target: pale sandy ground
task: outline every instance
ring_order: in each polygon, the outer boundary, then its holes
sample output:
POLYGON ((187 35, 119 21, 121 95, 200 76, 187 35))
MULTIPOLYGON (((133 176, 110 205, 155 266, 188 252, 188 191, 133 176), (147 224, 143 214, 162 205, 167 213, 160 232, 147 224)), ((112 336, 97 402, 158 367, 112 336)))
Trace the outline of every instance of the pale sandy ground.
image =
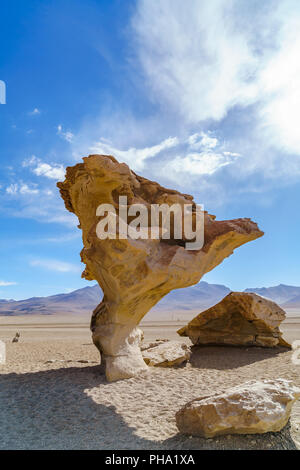
MULTIPOLYGON (((184 367, 167 369, 151 368, 145 376, 109 384, 100 372, 98 352, 91 342, 87 319, 56 317, 36 317, 0 317, 0 339, 7 343, 7 363, 0 366, 0 449, 186 449, 291 449, 300 448, 300 401, 294 406, 291 422, 281 433, 260 435, 223 437, 209 440, 179 435, 176 427, 174 415, 179 408, 190 400, 209 393, 214 393, 252 379, 287 377, 300 387, 300 365, 294 365, 291 360, 292 353, 284 349, 242 348, 207 347, 194 349, 190 363, 184 367), (10 343, 16 331, 21 333, 20 343, 15 344, 10 343), (50 358, 58 362, 45 364, 50 358), (91 362, 80 364, 79 359, 91 362)), ((180 339, 175 332, 185 322, 144 322, 143 327, 146 341, 158 338, 180 339)), ((286 339, 292 341, 300 338, 300 316, 294 316, 282 326, 286 339)))

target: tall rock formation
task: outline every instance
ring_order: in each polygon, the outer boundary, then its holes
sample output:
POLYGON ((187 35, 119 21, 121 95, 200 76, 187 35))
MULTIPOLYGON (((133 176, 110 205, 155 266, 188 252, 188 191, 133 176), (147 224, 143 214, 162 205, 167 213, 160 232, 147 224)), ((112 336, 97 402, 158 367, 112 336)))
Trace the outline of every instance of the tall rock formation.
POLYGON ((65 181, 57 184, 67 209, 77 215, 81 228, 84 248, 81 252, 81 258, 86 267, 81 276, 88 280, 97 280, 104 293, 103 300, 93 312, 91 323, 93 341, 100 351, 102 359, 106 367, 106 377, 110 381, 131 377, 138 374, 147 368, 140 351, 139 342, 139 331, 136 327, 149 310, 164 296, 173 289, 186 287, 197 283, 205 273, 211 270, 232 253, 234 249, 263 235, 255 223, 248 219, 240 219, 224 221, 216 221, 214 216, 204 213, 204 246, 199 250, 185 250, 185 238, 175 239, 172 232, 169 240, 162 239, 161 230, 158 239, 119 239, 99 239, 95 230, 101 218, 95 215, 99 204, 112 204, 115 209, 115 218, 124 231, 119 218, 119 196, 127 196, 128 206, 138 203, 150 208, 151 204, 178 204, 182 207, 187 204, 196 206, 193 197, 176 191, 164 188, 157 183, 136 175, 125 163, 119 163, 113 156, 91 155, 75 166, 67 168, 65 181))

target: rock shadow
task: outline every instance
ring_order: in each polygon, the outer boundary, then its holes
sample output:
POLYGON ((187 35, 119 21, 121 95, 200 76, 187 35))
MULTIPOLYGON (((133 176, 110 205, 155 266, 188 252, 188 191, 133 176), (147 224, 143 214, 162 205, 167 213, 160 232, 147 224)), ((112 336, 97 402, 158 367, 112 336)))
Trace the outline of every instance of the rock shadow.
POLYGON ((250 347, 246 348, 241 347, 221 346, 194 346, 190 349, 192 350, 190 361, 191 366, 200 369, 208 369, 225 370, 234 369, 252 364, 253 363, 269 359, 290 351, 288 348, 279 347, 275 348, 250 347))
POLYGON ((69 367, 29 373, 19 374, 12 373, 0 375, 0 449, 104 449, 139 449, 155 447, 155 443, 138 437, 135 433, 135 428, 129 426, 117 412, 114 406, 98 404, 86 393, 89 389, 107 384, 105 377, 101 374, 99 366, 88 366, 84 367, 69 367))
POLYGON ((21 449, 75 449, 118 450, 127 449, 131 450, 140 449, 157 450, 182 449, 186 450, 201 449, 236 449, 241 448, 292 449, 296 448, 290 434, 289 425, 280 433, 264 435, 222 437, 210 440, 178 434, 163 441, 156 441, 139 437, 136 432, 136 428, 129 426, 113 405, 109 405, 109 397, 107 405, 96 403, 87 392, 94 387, 109 386, 99 366, 85 366, 83 367, 71 367, 19 374, 13 373, 0 375, 0 449, 16 450, 21 449), (253 440, 258 441, 254 445, 253 440))

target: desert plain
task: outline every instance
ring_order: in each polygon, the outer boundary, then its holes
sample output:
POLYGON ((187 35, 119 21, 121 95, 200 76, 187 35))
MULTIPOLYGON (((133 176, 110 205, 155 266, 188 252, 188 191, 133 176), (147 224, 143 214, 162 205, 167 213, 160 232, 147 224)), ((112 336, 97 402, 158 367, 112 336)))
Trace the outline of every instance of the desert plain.
MULTIPOLYGON (((175 414, 185 403, 198 397, 224 390, 252 379, 287 378, 300 387, 300 366, 292 362, 293 351, 284 348, 193 347, 190 361, 185 365, 171 368, 151 367, 147 373, 142 373, 139 377, 108 383, 99 365, 99 352, 92 343, 89 327, 89 316, 63 315, 27 315, 23 316, 0 316, 0 339, 6 343, 6 363, 0 365, 0 449, 156 449, 267 449, 300 449, 300 401, 296 402, 293 408, 290 422, 281 432, 241 436, 225 436, 209 439, 180 435, 176 426, 175 414), (18 343, 11 343, 17 330, 21 335, 18 343)), ((146 341, 162 338, 190 343, 189 338, 180 338, 175 332, 195 316, 196 312, 175 315, 176 320, 167 320, 173 316, 166 314, 163 320, 147 321, 147 316, 141 324, 146 341)), ((281 326, 285 339, 291 342, 300 339, 300 310, 290 310, 281 326)))

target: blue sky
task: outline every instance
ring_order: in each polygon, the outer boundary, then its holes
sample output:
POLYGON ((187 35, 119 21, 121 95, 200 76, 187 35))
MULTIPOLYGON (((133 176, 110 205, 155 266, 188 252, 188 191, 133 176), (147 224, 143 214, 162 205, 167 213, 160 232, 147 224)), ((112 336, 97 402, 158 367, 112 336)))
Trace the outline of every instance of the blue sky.
POLYGON ((170 0, 155 2, 151 0, 27 0, 13 0, 0 3, 0 79, 6 83, 6 105, 0 105, 0 215, 1 219, 0 242, 0 298, 24 298, 70 291, 91 284, 79 278, 83 268, 79 256, 82 244, 75 216, 66 212, 55 185, 63 178, 65 166, 74 164, 89 153, 108 153, 127 163, 137 172, 162 184, 191 194, 219 219, 250 217, 257 221, 266 236, 242 247, 204 278, 208 282, 223 283, 236 290, 282 283, 300 285, 300 257, 298 245, 300 237, 299 194, 300 186, 300 6, 298 1, 213 0, 209 2, 170 0))

